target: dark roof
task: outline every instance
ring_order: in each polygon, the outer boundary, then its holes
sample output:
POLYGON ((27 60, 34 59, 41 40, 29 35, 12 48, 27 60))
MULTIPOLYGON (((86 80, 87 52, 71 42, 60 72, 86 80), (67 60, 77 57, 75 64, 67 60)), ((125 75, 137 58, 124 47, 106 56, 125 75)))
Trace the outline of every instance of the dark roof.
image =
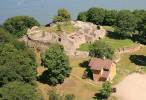
POLYGON ((97 70, 106 69, 110 69, 110 68, 112 65, 113 61, 108 59, 94 58, 92 58, 88 66, 89 66, 91 70, 97 70))

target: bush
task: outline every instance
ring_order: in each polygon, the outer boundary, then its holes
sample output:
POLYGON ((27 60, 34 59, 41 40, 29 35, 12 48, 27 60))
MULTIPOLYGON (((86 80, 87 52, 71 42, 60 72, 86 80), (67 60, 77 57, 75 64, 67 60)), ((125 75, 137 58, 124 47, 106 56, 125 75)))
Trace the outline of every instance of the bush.
POLYGON ((38 21, 33 18, 34 17, 24 16, 14 16, 16 17, 8 18, 4 23, 4 28, 9 32, 15 36, 18 37, 20 37, 26 34, 28 28, 30 28, 34 26, 39 26, 39 23, 37 22, 38 21))
POLYGON ((112 59, 114 52, 114 50, 109 46, 103 42, 99 41, 96 41, 91 45, 89 54, 91 57, 104 58, 104 57, 108 59, 112 59))
POLYGON ((40 100, 38 95, 37 95, 36 91, 33 86, 29 85, 31 84, 27 84, 20 82, 11 82, 13 83, 8 83, 8 84, 1 88, 0 89, 0 99, 3 100, 40 100))
POLYGON ((66 9, 62 8, 58 10, 58 15, 53 18, 53 22, 59 22, 70 21, 71 19, 71 17, 69 13, 66 9))
POLYGON ((63 82, 65 77, 69 76, 69 74, 71 70, 70 66, 69 68, 69 63, 68 58, 64 52, 64 49, 62 45, 56 44, 52 44, 48 50, 44 53, 41 55, 42 61, 42 65, 46 67, 47 68, 49 69, 45 71, 41 77, 40 75, 40 80, 43 82, 50 84, 48 85, 52 85, 61 84, 63 82))

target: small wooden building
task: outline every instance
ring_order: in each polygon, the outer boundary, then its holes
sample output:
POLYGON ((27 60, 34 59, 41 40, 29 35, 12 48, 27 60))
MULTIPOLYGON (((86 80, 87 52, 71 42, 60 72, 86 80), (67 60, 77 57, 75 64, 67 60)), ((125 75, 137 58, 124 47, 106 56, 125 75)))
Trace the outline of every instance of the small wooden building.
POLYGON ((93 80, 96 81, 112 81, 114 77, 116 74, 116 64, 111 60, 107 59, 93 58, 92 58, 88 66, 90 67, 88 68, 92 71, 93 75, 93 80))

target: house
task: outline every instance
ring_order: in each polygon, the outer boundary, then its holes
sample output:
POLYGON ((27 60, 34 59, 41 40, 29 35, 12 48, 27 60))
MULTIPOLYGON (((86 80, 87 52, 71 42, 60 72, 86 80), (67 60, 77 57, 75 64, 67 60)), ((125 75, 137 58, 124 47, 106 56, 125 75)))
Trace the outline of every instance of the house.
POLYGON ((116 74, 116 65, 112 60, 106 59, 94 58, 93 57, 89 63, 89 65, 88 65, 90 70, 92 71, 93 75, 93 80, 96 81, 112 81, 114 77, 116 74))

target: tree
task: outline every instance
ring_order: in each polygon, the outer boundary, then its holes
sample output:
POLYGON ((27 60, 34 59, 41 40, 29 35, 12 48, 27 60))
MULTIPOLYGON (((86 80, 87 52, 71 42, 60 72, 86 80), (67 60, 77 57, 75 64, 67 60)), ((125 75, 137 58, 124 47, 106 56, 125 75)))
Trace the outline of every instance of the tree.
POLYGON ((77 20, 85 22, 87 21, 87 12, 80 12, 78 15, 77 20))
POLYGON ((109 10, 111 11, 106 11, 104 20, 103 24, 104 22, 104 25, 114 26, 116 24, 117 16, 118 12, 115 10, 109 10))
POLYGON ((35 89, 34 88, 34 87, 29 84, 27 84, 20 82, 15 82, 17 81, 13 82, 12 82, 5 85, 1 88, 0 89, 0 99, 5 100, 40 100, 37 94, 35 89))
POLYGON ((59 84, 63 82, 65 77, 69 76, 69 75, 71 68, 69 66, 68 58, 64 52, 64 50, 63 46, 62 46, 58 44, 54 44, 52 45, 51 45, 49 49, 44 53, 41 55, 42 59, 42 65, 43 65, 47 68, 49 69, 47 70, 46 70, 40 78, 40 80, 44 81, 42 80, 47 81, 45 82, 51 85, 54 85, 59 84))
POLYGON ((100 91, 100 95, 103 99, 107 98, 111 95, 112 91, 112 87, 110 83, 109 82, 105 82, 105 84, 104 82, 100 91))
POLYGON ((90 8, 87 12, 88 13, 87 16, 87 21, 91 22, 95 24, 101 24, 102 26, 105 15, 105 10, 102 8, 98 8, 92 7, 94 8, 90 8))
POLYGON ((39 23, 37 22, 38 21, 33 18, 34 17, 25 16, 14 16, 16 17, 8 18, 4 23, 4 25, 3 25, 6 30, 12 34, 17 37, 20 37, 24 35, 25 34, 26 34, 28 28, 30 28, 34 26, 39 26, 39 23))
POLYGON ((53 22, 59 22, 70 21, 71 19, 71 17, 69 13, 66 9, 62 8, 58 10, 58 12, 57 16, 56 16, 53 18, 53 22))
POLYGON ((134 15, 132 14, 133 13, 127 10, 122 10, 118 13, 117 17, 116 30, 117 31, 115 31, 120 38, 126 38, 132 36, 132 33, 134 33, 136 26, 136 19, 134 15))
POLYGON ((110 59, 112 59, 113 53, 114 55, 114 50, 106 44, 104 42, 98 41, 96 41, 91 45, 89 55, 93 57, 101 58, 105 58, 103 57, 110 59))
POLYGON ((55 92, 57 91, 52 90, 50 91, 49 91, 48 95, 49 93, 49 100, 61 100, 61 96, 60 95, 55 92))
POLYGON ((140 27, 138 36, 136 37, 139 42, 145 44, 146 44, 146 15, 142 21, 141 26, 142 27, 140 27))
POLYGON ((76 97, 72 94, 67 94, 66 96, 65 94, 64 100, 74 100, 75 98, 76 97))
POLYGON ((8 83, 16 80, 25 82, 28 83, 26 82, 31 82, 36 79, 36 74, 35 67, 36 67, 34 55, 33 55, 32 51, 31 51, 27 49, 22 50, 18 50, 18 49, 13 46, 15 45, 13 45, 9 43, 10 44, 0 44, 0 60, 1 58, 0 63, 0 86, 1 86, 8 83))
POLYGON ((145 19, 146 15, 146 11, 144 10, 134 10, 133 13, 136 18, 137 25, 136 29, 140 32, 142 28, 140 27, 143 27, 143 20, 145 19))

